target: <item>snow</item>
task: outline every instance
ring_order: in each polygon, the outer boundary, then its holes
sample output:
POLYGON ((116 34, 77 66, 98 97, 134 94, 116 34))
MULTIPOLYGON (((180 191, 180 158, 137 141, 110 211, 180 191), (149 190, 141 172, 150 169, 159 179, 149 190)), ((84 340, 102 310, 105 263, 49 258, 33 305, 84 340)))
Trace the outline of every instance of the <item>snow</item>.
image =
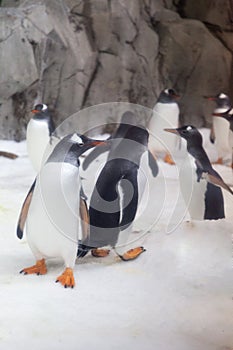
MULTIPOLYGON (((160 171, 157 180, 149 179, 149 192, 146 197, 149 201, 136 220, 130 244, 134 245, 142 245, 148 250, 135 260, 130 262, 121 262, 112 251, 107 258, 95 258, 89 255, 76 263, 75 270, 76 286, 73 290, 64 288, 54 282, 63 269, 61 262, 54 260, 48 261, 48 274, 44 276, 26 276, 19 274, 20 270, 33 264, 34 260, 25 238, 21 241, 17 239, 15 229, 21 205, 35 175, 27 156, 25 142, 0 141, 0 150, 16 152, 20 156, 15 160, 0 158, 1 171, 0 176, 0 223, 1 227, 0 242, 0 350, 11 349, 57 350, 70 349, 99 349, 192 350, 233 350, 232 261, 232 240, 233 198, 229 193, 224 193, 227 204, 227 219, 215 221, 189 222, 187 212, 183 220, 184 210, 182 200, 179 196, 178 172, 176 167, 167 165, 159 161, 160 171), (156 181, 152 187, 150 181, 156 181)), ((99 169, 102 161, 98 161, 88 170, 92 177, 88 179, 86 171, 83 182, 87 191, 99 169)), ((227 182, 232 184, 232 170, 223 166, 215 167, 227 182)), ((208 145, 209 156, 214 157, 212 146, 208 145)))

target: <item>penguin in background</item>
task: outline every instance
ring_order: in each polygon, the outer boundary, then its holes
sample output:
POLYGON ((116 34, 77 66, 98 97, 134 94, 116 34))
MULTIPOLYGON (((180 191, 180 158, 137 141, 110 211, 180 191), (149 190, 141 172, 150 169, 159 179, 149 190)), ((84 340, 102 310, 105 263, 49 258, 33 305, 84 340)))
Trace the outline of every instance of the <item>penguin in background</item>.
POLYGON ((85 136, 74 133, 65 137, 57 144, 35 180, 23 204, 20 215, 17 228, 17 237, 22 239, 25 223, 28 243, 36 260, 36 264, 30 267, 22 269, 21 273, 28 274, 46 274, 47 269, 45 260, 49 258, 59 258, 63 260, 65 265, 65 271, 57 278, 56 282, 60 282, 65 288, 69 287, 73 288, 75 284, 73 273, 78 247, 78 240, 87 238, 88 233, 87 229, 89 217, 85 203, 80 197, 81 185, 79 174, 79 156, 92 147, 103 144, 105 141, 90 139, 85 136), (79 230, 80 225, 85 230, 80 238, 79 230), (82 221, 80 224, 80 215, 82 221))
POLYGON ((90 234, 88 239, 82 241, 82 245, 79 245, 78 256, 85 256, 92 248, 92 255, 97 256, 106 256, 110 250, 100 249, 107 246, 112 247, 116 253, 122 260, 127 261, 137 258, 141 253, 146 250, 142 247, 137 247, 126 251, 126 246, 132 229, 132 225, 136 215, 138 207, 138 172, 142 155, 147 151, 149 132, 143 127, 131 125, 125 131, 124 137, 119 140, 112 139, 109 142, 113 143, 110 149, 107 162, 100 173, 91 196, 89 209, 90 223, 90 234))
POLYGON ((181 97, 172 89, 164 89, 160 94, 158 99, 153 109, 153 113, 148 125, 148 129, 150 133, 149 142, 149 148, 154 155, 154 156, 158 156, 159 153, 165 153, 164 161, 170 164, 174 164, 171 154, 176 150, 177 146, 177 141, 170 135, 163 131, 166 128, 177 128, 179 125, 179 107, 176 101, 181 97))
POLYGON ((205 98, 216 103, 216 107, 212 113, 213 123, 211 131, 210 138, 211 142, 215 144, 218 153, 218 157, 217 164, 224 164, 232 166, 233 162, 232 156, 233 140, 233 110, 231 102, 229 96, 223 93, 221 93, 215 96, 205 96, 205 98))
POLYGON ((51 148, 50 153, 55 144, 55 141, 52 136, 55 130, 55 126, 52 118, 49 112, 47 105, 43 104, 37 104, 31 112, 33 113, 33 117, 30 120, 27 126, 26 135, 26 140, 28 155, 34 169, 38 173, 44 160, 46 149, 48 145, 51 148))
POLYGON ((206 153, 202 145, 202 136, 198 130, 192 125, 188 125, 173 129, 165 129, 165 131, 175 134, 183 138, 187 141, 187 149, 188 155, 184 161, 183 167, 180 172, 180 185, 182 194, 190 215, 191 219, 200 220, 206 219, 213 220, 221 219, 225 217, 224 202, 222 191, 222 188, 233 194, 231 188, 226 184, 218 173, 214 170, 206 153))

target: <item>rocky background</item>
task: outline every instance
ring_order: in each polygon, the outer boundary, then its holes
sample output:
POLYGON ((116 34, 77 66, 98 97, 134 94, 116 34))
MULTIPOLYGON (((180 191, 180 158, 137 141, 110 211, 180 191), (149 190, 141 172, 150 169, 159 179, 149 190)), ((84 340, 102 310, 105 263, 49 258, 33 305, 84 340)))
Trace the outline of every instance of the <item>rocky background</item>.
POLYGON ((233 66, 232 62, 233 46, 233 0, 74 0, 2 0, 0 10, 0 138, 22 140, 25 136, 25 129, 30 116, 30 111, 35 103, 42 102, 48 104, 57 125, 70 115, 83 108, 105 102, 125 101, 140 104, 147 107, 153 107, 160 92, 165 87, 172 87, 183 96, 180 101, 181 122, 192 123, 197 126, 208 126, 212 123, 210 116, 213 105, 203 100, 203 95, 225 92, 233 98, 233 66))

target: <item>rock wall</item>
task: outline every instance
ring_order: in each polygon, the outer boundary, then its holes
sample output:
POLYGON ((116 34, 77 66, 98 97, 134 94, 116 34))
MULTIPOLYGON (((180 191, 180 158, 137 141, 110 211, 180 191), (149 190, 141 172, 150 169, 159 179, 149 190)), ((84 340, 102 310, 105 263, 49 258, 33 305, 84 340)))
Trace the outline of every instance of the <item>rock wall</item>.
POLYGON ((41 101, 49 105, 57 125, 68 116, 85 107, 106 102, 125 101, 151 107, 155 104, 159 92, 165 87, 173 87, 183 96, 180 102, 182 122, 192 123, 198 126, 210 125, 211 106, 201 96, 208 94, 215 94, 221 91, 232 94, 230 87, 233 81, 232 66, 233 37, 231 0, 223 0, 219 9, 220 0, 173 0, 2 0, 0 11, 0 65, 2 73, 0 77, 0 138, 24 139, 26 125, 30 116, 30 111, 34 104, 41 101))

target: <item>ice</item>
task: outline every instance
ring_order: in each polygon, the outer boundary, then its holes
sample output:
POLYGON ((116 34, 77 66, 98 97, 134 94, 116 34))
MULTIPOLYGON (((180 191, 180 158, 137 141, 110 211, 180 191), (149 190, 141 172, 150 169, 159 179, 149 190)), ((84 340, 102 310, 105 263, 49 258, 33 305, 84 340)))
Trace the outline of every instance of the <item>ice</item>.
MULTIPOLYGON (((159 161, 161 181, 165 179, 167 195, 166 200, 162 198, 158 187, 146 208, 152 212, 157 210, 156 203, 164 202, 160 217, 155 221, 150 212, 142 212, 134 225, 133 245, 142 245, 148 250, 135 260, 130 262, 121 262, 112 251, 108 257, 98 259, 89 255, 76 263, 75 270, 76 287, 72 290, 66 289, 54 282, 63 269, 62 263, 58 260, 48 261, 48 274, 44 276, 25 276, 19 274, 20 269, 34 264, 34 259, 25 239, 21 241, 17 239, 15 230, 20 207, 29 188, 36 175, 28 159, 25 142, 0 141, 0 150, 15 152, 19 156, 15 161, 0 157, 0 228, 0 349, 69 350, 83 349, 168 350, 233 350, 233 308, 232 231, 233 198, 229 193, 224 193, 227 204, 227 219, 215 221, 190 222, 187 213, 182 221, 172 231, 167 230, 169 219, 172 215, 177 197, 178 180, 176 168, 159 161), (143 230, 154 224, 149 231, 142 234, 143 230)), ((232 170, 223 166, 215 167, 227 182, 232 184, 232 170)), ((97 161, 93 166, 92 174, 97 174, 101 161, 97 161)), ((214 156, 213 147, 206 142, 210 156, 214 156)), ((85 186, 89 186, 88 179, 83 179, 85 186)))

